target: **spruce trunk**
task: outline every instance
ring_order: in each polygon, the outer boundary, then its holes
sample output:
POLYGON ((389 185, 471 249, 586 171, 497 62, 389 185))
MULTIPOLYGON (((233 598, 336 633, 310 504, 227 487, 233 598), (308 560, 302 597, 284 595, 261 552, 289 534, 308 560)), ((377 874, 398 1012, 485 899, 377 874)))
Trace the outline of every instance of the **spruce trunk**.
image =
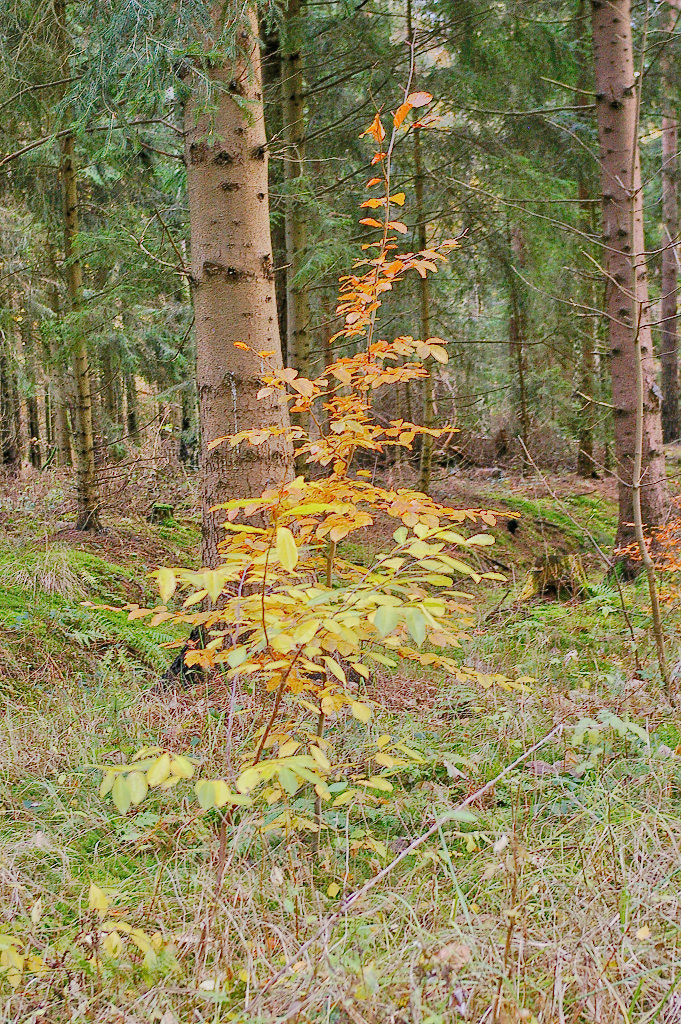
POLYGON ((603 210, 604 259, 606 270, 606 313, 608 317, 619 512, 616 546, 628 545, 634 540, 632 486, 636 441, 637 371, 636 348, 638 339, 643 383, 643 440, 641 500, 643 522, 647 528, 663 524, 668 501, 661 424, 659 391, 654 374, 646 266, 644 256, 643 201, 637 134, 637 110, 631 24, 630 0, 592 0, 592 22, 603 210))
POLYGON ((197 352, 197 378, 202 442, 201 489, 203 515, 202 561, 208 566, 217 566, 223 514, 210 509, 232 498, 254 496, 289 479, 293 473, 287 404, 278 393, 262 401, 257 398, 265 365, 253 352, 235 348, 234 342, 244 343, 257 351, 272 351, 271 360, 281 367, 281 350, 275 298, 269 218, 267 156, 256 18, 251 11, 249 27, 241 29, 237 64, 213 62, 209 73, 215 87, 215 110, 206 114, 199 94, 191 97, 186 108, 186 163, 190 213, 192 284, 197 352), (279 427, 282 433, 256 448, 245 441, 233 448, 224 443, 209 450, 209 443, 228 434, 261 426, 279 427))
MULTIPOLYGON (((75 387, 75 445, 78 512, 76 529, 95 531, 101 529, 99 514, 99 499, 95 458, 90 369, 86 339, 82 330, 83 280, 82 267, 75 246, 79 228, 78 186, 74 135, 68 131, 60 140, 60 173, 62 188, 62 204, 66 285, 72 319, 71 329, 76 332, 72 344, 75 387)), ((54 0, 58 42, 64 70, 68 68, 70 47, 68 43, 65 0, 54 0)), ((67 119, 71 116, 67 110, 67 119)))
POLYGON ((302 377, 310 377, 310 324, 311 318, 308 289, 299 279, 307 247, 307 226, 305 202, 301 194, 304 188, 305 162, 305 125, 301 39, 302 18, 300 0, 289 0, 285 20, 281 65, 282 109, 284 148, 286 283, 286 348, 288 365, 294 367, 302 377))
POLYGON ((663 440, 669 442, 679 438, 679 404, 677 295, 679 224, 678 199, 678 114, 675 102, 678 57, 673 34, 681 6, 679 0, 663 3, 661 14, 664 31, 669 35, 662 45, 660 62, 663 113, 662 120, 662 194, 663 242, 661 272, 661 345, 662 422, 663 440))

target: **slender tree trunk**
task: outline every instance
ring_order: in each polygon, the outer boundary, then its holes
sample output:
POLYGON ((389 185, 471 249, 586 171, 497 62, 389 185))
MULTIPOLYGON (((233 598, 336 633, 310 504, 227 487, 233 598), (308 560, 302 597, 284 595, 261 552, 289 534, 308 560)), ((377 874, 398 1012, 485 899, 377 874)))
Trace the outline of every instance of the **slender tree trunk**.
POLYGON ((663 113, 662 118, 662 189, 663 243, 661 277, 661 345, 662 421, 663 441, 668 442, 678 439, 680 433, 679 410, 677 290, 679 248, 678 171, 678 105, 675 101, 678 81, 678 48, 674 46, 674 30, 681 11, 681 0, 668 0, 662 5, 661 14, 663 28, 669 35, 662 45, 660 64, 663 113))
POLYGON ((9 298, 9 307, 11 312, 12 334, 6 351, 8 387, 14 443, 16 454, 16 468, 20 473, 29 463, 29 446, 26 403, 23 398, 21 385, 22 349, 21 325, 24 319, 15 294, 10 291, 9 298))
POLYGON ((637 134, 637 112, 631 24, 630 0, 592 0, 592 21, 603 206, 606 275, 606 312, 608 316, 619 506, 617 546, 628 544, 634 539, 632 485, 636 440, 637 375, 636 348, 640 346, 644 401, 642 430, 643 442, 641 494, 642 521, 647 528, 663 524, 668 501, 661 427, 659 391, 655 382, 644 245, 643 202, 637 134), (636 307, 638 322, 633 321, 636 307))
MULTIPOLYGON (((416 234, 418 251, 427 249, 427 226, 424 199, 424 176, 420 129, 416 127, 412 133, 412 151, 414 166, 416 234)), ((428 359, 424 362, 427 373, 423 383, 422 408, 423 426, 432 429, 436 420, 436 410, 432 359, 428 359)), ((419 488, 424 494, 429 492, 431 482, 434 440, 431 434, 421 435, 419 467, 419 488)), ((428 277, 419 277, 420 336, 423 341, 431 337, 430 320, 430 282, 428 277)), ((411 0, 406 0, 406 17, 407 41, 413 53, 415 41, 411 0)))
MULTIPOLYGON (((594 316, 588 315, 582 322, 580 345, 579 384, 581 409, 579 419, 579 442, 577 460, 577 472, 580 477, 589 478, 597 476, 596 465, 594 454, 594 436, 596 416, 596 321, 594 316)), ((584 177, 580 162, 578 186, 578 196, 580 204, 580 225, 583 232, 592 231, 592 208, 590 192, 584 177)), ((593 288, 590 282, 582 289, 589 306, 594 306, 593 288)))
MULTIPOLYGON (((261 55, 261 65, 266 122, 269 138, 281 138, 283 105, 282 88, 282 56, 278 26, 272 26, 268 31, 265 25, 261 23, 262 50, 261 55)), ((291 366, 286 349, 287 322, 286 299, 286 247, 284 201, 281 197, 277 205, 270 208, 271 235, 278 320, 284 363, 291 366)), ((272 185, 272 171, 274 164, 270 163, 269 169, 270 183, 272 185)), ((282 180, 277 178, 278 192, 282 192, 282 180)))
POLYGON ((248 25, 240 29, 240 55, 235 67, 214 60, 209 73, 216 86, 216 107, 211 118, 202 112, 200 95, 193 96, 187 103, 185 145, 190 214, 192 275, 197 353, 197 372, 202 441, 201 484, 203 515, 203 562, 210 566, 218 565, 221 516, 210 509, 231 498, 256 495, 292 476, 292 459, 287 406, 278 393, 260 401, 256 398, 264 365, 252 352, 234 347, 235 342, 245 343, 257 351, 271 351, 277 365, 282 366, 274 287, 268 204, 267 151, 262 100, 257 23, 252 11, 248 25), (223 443, 208 451, 210 442, 227 434, 266 425, 283 431, 268 443, 254 447, 244 441, 234 449, 223 443))
POLYGON ((307 214, 303 195, 305 175, 305 123, 301 42, 303 18, 300 0, 288 0, 282 39, 281 73, 283 136, 285 145, 284 156, 286 278, 286 346, 288 364, 296 369, 301 376, 310 377, 310 325, 311 317, 308 288, 298 280, 305 258, 307 243, 307 214))
POLYGON ((19 473, 21 469, 21 463, 20 438, 16 420, 17 405, 16 401, 17 389, 13 368, 11 362, 7 337, 3 334, 0 345, 1 418, 2 464, 13 473, 19 473))
MULTIPOLYGON (((81 262, 74 249, 79 227, 78 185, 74 135, 68 133, 60 139, 60 171, 62 187, 65 269, 69 305, 72 316, 72 328, 77 333, 72 343, 76 399, 75 418, 75 444, 78 510, 77 529, 95 531, 101 529, 99 514, 99 499, 95 460, 90 368, 87 345, 80 321, 83 303, 83 278, 81 262)), ((62 55, 64 68, 68 66, 69 50, 67 33, 65 0, 54 0, 58 32, 58 42, 62 55)))
MULTIPOLYGON (((596 397, 597 391, 596 368, 596 318, 588 313, 581 321, 582 325, 579 349, 579 416, 577 472, 580 477, 589 478, 597 476, 594 452, 594 437, 596 421, 596 397)), ((588 14, 585 0, 578 0, 577 58, 579 65, 577 104, 585 108, 582 117, 585 125, 590 115, 586 109, 589 103, 588 90, 590 86, 589 61, 587 54, 588 38, 588 14)), ((592 191, 582 151, 577 156, 577 174, 580 228, 587 237, 594 229, 592 191)), ((590 269, 584 264, 583 268, 586 278, 581 290, 588 308, 595 305, 590 269)))
POLYGON ((19 333, 20 337, 26 384, 26 419, 29 463, 35 468, 39 469, 42 463, 41 450, 41 440, 34 345, 30 318, 23 310, 19 333))
MULTIPOLYGON (((522 298, 519 291, 517 278, 511 266, 509 278, 511 305, 509 321, 509 349, 511 372, 516 378, 518 419, 520 424, 520 435, 524 446, 527 447, 529 439, 529 416, 526 391, 526 363, 524 343, 526 330, 526 319, 522 298)), ((522 268, 525 263, 525 248, 522 233, 518 226, 514 225, 511 232, 511 252, 518 265, 522 268)))
POLYGON ((50 407, 53 424, 52 433, 52 441, 57 447, 57 465, 62 466, 72 465, 72 457, 67 405, 67 393, 64 370, 59 350, 58 339, 61 332, 61 312, 56 273, 56 263, 51 250, 48 254, 50 261, 50 269, 53 279, 49 281, 46 288, 48 303, 54 315, 56 330, 50 333, 49 351, 50 371, 50 407))
POLYGON ((138 399, 136 382, 134 373, 130 373, 126 375, 125 382, 126 408, 126 420, 127 432, 129 439, 137 443, 138 425, 138 399))

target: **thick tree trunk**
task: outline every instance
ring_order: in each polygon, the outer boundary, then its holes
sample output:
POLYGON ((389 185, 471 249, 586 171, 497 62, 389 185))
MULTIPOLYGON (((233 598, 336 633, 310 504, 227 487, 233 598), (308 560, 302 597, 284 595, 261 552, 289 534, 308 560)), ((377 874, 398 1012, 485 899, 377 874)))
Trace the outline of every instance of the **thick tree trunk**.
POLYGON ((663 243, 661 277, 661 347, 662 419, 663 441, 668 442, 678 439, 680 433, 679 410, 677 288, 679 248, 678 174, 678 106, 675 100, 678 77, 678 51, 674 44, 674 30, 681 11, 681 0, 668 0, 662 6, 661 15, 663 28, 668 34, 661 51, 660 62, 663 113, 662 118, 662 189, 663 243))
POLYGON ((302 17, 300 0, 288 0, 282 39, 281 72, 283 135, 285 146, 283 159, 285 191, 286 310, 286 348, 288 365, 294 367, 302 377, 310 377, 310 325, 311 317, 308 288, 298 280, 305 257, 307 245, 307 217, 304 199, 300 194, 304 189, 305 163, 305 120, 303 90, 303 70, 301 46, 302 17))
POLYGON ((630 0, 592 0, 592 21, 603 206, 604 257, 606 268, 606 312, 608 317, 618 485, 619 518, 616 542, 619 547, 634 540, 632 493, 632 478, 636 440, 636 340, 640 343, 644 395, 641 505, 644 524, 649 528, 663 523, 668 501, 661 427, 659 390, 655 382, 644 251, 643 202, 637 134, 637 109, 632 40, 630 0))
MULTIPOLYGON (((79 227, 78 189, 74 136, 69 133, 60 139, 60 172, 62 187, 65 272, 70 311, 73 315, 73 327, 77 334, 72 344, 75 385, 75 444, 78 514, 76 528, 84 530, 99 530, 101 526, 99 516, 99 498, 96 474, 90 370, 86 339, 80 326, 78 314, 82 312, 83 296, 83 278, 81 262, 74 249, 79 227)), ((58 43, 64 68, 68 67, 69 55, 65 0, 55 0, 58 43)))
POLYGON ((197 376, 202 440, 201 483, 203 514, 203 563, 210 566, 218 565, 222 515, 210 508, 232 498, 255 495, 288 479, 292 473, 292 448, 286 433, 256 448, 245 441, 233 449, 224 443, 208 451, 207 445, 217 437, 266 424, 288 431, 288 407, 278 393, 263 401, 256 399, 264 364, 253 353, 233 347, 235 342, 243 342, 257 351, 273 352, 272 360, 281 367, 281 351, 274 290, 268 204, 267 151, 263 111, 256 17, 251 11, 250 26, 240 30, 240 56, 235 67, 214 61, 210 73, 216 88, 216 107, 211 118, 201 110, 201 96, 192 97, 186 107, 186 163, 190 213, 192 278, 197 352, 197 376))

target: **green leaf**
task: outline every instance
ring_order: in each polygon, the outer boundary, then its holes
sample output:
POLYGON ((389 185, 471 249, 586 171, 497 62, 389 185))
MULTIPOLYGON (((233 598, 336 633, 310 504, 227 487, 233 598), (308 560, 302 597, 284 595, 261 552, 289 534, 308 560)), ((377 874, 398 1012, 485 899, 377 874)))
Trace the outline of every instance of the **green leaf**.
POLYGON ((126 778, 124 775, 118 775, 115 780, 112 787, 112 800, 119 813, 126 814, 132 802, 131 797, 126 778))
POLYGON ((392 606, 382 605, 373 613, 373 623, 381 638, 386 636, 393 632, 399 623, 402 615, 401 609, 392 606))
POLYGON ((426 621, 422 611, 418 608, 408 608, 405 617, 409 632, 416 644, 420 647, 425 639, 426 631, 426 621))
POLYGON ((215 804, 215 791, 213 783, 209 780, 198 780, 195 786, 195 791, 200 807, 205 810, 212 808, 215 804))
POLYGON ((295 795, 299 788, 299 783, 294 773, 287 767, 282 767, 279 771, 278 775, 279 781, 282 787, 291 797, 295 795))

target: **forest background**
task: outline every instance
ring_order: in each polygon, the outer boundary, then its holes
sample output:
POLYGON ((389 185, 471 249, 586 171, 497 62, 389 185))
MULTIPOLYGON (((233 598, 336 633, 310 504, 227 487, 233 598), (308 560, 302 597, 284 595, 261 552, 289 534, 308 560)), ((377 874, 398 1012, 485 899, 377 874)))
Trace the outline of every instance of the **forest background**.
POLYGON ((328 2, 273 6, 2 0, 0 449, 3 467, 2 685, 6 716, 0 953, 7 1020, 319 1020, 678 1020, 678 762, 677 365, 679 9, 678 2, 328 2), (365 616, 347 619, 349 594, 365 616))

